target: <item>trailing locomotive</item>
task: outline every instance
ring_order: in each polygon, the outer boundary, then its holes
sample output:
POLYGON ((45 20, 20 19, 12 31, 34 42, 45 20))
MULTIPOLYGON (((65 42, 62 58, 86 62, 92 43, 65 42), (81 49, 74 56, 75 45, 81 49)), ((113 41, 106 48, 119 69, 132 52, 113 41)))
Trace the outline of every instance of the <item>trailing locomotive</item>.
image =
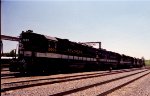
POLYGON ((30 30, 21 33, 20 36, 19 46, 18 53, 18 59, 15 59, 11 62, 10 67, 10 71, 17 72, 50 72, 61 71, 80 70, 97 70, 110 69, 110 68, 114 69, 125 68, 138 67, 142 67, 144 64, 144 60, 135 58, 117 53, 105 50, 106 49, 98 49, 82 44, 70 41, 68 39, 64 39, 53 37, 43 35, 34 33, 30 30))

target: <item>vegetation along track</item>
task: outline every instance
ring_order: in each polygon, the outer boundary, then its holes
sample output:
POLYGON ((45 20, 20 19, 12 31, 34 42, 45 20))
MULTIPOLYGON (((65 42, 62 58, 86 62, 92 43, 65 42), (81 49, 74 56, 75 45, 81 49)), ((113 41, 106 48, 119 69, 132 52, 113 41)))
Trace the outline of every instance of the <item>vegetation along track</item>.
MULTIPOLYGON (((52 84, 66 82, 70 81, 74 81, 84 79, 86 80, 87 79, 99 77, 103 78, 105 76, 115 74, 126 72, 129 73, 127 72, 132 72, 133 70, 135 71, 138 69, 133 69, 132 71, 130 70, 123 70, 111 72, 112 73, 106 72, 101 73, 87 74, 77 75, 73 76, 69 76, 57 78, 50 78, 42 79, 25 81, 13 82, 5 83, 1 84, 1 92, 5 92, 7 91, 19 89, 32 87, 37 86, 52 84)), ((147 69, 143 69, 139 71, 134 73, 119 77, 113 79, 107 80, 97 85, 99 85, 111 82, 117 80, 131 76, 147 71, 147 69)), ((72 91, 77 91, 82 89, 86 89, 88 87, 84 87, 80 88, 72 91)), ((96 85, 93 85, 90 87, 94 86, 96 85)), ((65 94, 68 93, 67 91, 65 94)), ((64 93, 59 93, 62 94, 64 93)), ((71 92, 70 90, 69 92, 71 92)), ((59 95, 58 93, 57 95, 59 95)))

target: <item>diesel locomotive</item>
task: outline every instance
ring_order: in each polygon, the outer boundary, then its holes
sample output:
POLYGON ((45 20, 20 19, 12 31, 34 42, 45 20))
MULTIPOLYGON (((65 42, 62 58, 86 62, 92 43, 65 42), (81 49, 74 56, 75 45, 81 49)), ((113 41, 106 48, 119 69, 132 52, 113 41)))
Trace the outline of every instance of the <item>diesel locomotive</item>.
POLYGON ((20 38, 18 49, 18 58, 12 60, 9 68, 11 72, 23 72, 21 73, 28 72, 54 72, 58 71, 62 72, 64 71, 83 70, 87 70, 85 71, 94 70, 99 70, 114 69, 127 68, 140 67, 144 66, 144 60, 125 55, 110 51, 100 48, 101 49, 94 48, 85 44, 81 43, 74 42, 67 39, 63 39, 44 35, 35 33, 33 31, 29 30, 21 33, 19 38, 20 38))

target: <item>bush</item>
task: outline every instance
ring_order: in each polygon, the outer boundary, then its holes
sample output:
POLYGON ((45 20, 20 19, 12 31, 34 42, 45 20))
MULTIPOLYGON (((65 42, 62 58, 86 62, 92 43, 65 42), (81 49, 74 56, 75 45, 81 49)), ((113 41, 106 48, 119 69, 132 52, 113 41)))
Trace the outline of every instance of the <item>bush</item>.
POLYGON ((145 60, 145 64, 150 66, 150 60, 145 60))

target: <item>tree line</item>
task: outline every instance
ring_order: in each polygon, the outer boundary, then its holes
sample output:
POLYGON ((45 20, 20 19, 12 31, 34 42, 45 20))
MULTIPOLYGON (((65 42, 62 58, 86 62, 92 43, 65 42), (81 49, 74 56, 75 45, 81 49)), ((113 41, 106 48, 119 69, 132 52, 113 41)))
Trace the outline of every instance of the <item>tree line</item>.
POLYGON ((2 56, 5 57, 14 57, 19 55, 17 53, 16 55, 16 50, 14 49, 9 52, 3 53, 2 52, 2 56))

